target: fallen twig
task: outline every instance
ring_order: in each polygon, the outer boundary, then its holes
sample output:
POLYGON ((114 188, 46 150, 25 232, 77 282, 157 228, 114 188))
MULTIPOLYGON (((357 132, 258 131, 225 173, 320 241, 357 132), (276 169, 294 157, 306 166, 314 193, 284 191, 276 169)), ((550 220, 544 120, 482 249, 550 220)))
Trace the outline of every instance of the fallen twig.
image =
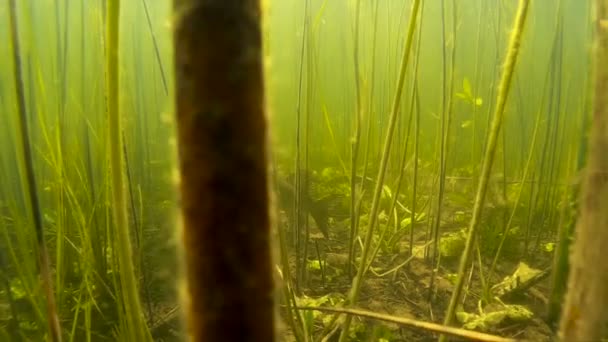
POLYGON ((489 342, 516 342, 516 339, 506 338, 474 331, 451 327, 429 322, 422 321, 373 312, 365 310, 340 308, 320 307, 313 307, 307 306, 305 307, 296 307, 300 310, 312 310, 345 314, 352 315, 385 321, 423 330, 459 337, 474 341, 489 342))

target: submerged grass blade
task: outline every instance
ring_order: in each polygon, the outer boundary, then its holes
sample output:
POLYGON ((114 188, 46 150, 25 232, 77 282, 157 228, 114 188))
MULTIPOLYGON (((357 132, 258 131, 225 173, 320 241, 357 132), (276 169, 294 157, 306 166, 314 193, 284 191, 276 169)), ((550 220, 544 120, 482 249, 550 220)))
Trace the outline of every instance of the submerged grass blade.
POLYGON ((60 342, 62 338, 53 289, 50 262, 44 237, 41 208, 37 191, 37 186, 33 163, 32 152, 30 141, 24 91, 24 84, 22 76, 19 35, 17 17, 17 5, 15 0, 9 0, 10 17, 9 15, 13 51, 14 75, 15 88, 17 93, 18 121, 19 132, 26 176, 26 182, 23 187, 27 190, 30 209, 32 213, 36 235, 38 251, 40 272, 46 297, 47 307, 47 319, 49 326, 50 339, 55 342, 60 342))
POLYGON ((340 154, 336 141, 334 133, 326 106, 324 104, 323 109, 323 113, 326 126, 330 136, 335 153, 343 170, 344 174, 348 173, 347 172, 347 169, 345 164, 340 154))

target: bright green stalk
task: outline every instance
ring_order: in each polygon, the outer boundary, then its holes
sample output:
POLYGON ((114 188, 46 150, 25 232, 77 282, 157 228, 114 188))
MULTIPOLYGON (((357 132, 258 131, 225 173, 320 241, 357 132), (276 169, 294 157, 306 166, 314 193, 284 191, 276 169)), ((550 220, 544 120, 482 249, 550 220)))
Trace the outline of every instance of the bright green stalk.
MULTIPOLYGON (((378 16, 379 8, 378 10, 379 1, 375 1, 374 16, 372 48, 371 64, 370 89, 367 126, 366 138, 366 146, 364 156, 362 178, 360 186, 360 194, 363 194, 365 187, 365 182, 367 175, 369 157, 369 153, 371 145, 371 133, 373 125, 372 118, 374 110, 374 96, 375 82, 376 60, 376 48, 378 16)), ((357 220, 360 219, 358 215, 357 220)))
MULTIPOLYGON (((418 35, 416 45, 416 53, 414 57, 414 66, 412 77, 412 83, 413 83, 409 99, 410 103, 409 110, 410 116, 408 122, 405 146, 401 158, 399 165, 399 175, 397 180, 397 184, 392 195, 391 203, 388 211, 389 215, 396 215, 395 207, 398 201, 399 194, 405 173, 405 166, 407 158, 412 122, 414 120, 414 116, 418 114, 417 110, 419 105, 417 101, 417 84, 419 64, 421 38, 422 36, 422 21, 424 10, 424 4, 422 4, 420 11, 420 28, 418 31, 418 35)), ((390 225, 389 221, 382 231, 378 240, 379 242, 376 246, 372 254, 367 268, 371 267, 371 264, 379 251, 390 225)), ((413 226, 415 222, 415 217, 411 216, 411 232, 413 235, 413 226)), ((395 231, 399 230, 399 224, 398 220, 395 220, 395 231)), ((416 176, 417 171, 414 171, 416 176)))
POLYGON ((300 263, 300 235, 301 199, 301 178, 300 161, 301 119, 302 86, 303 82, 304 53, 309 21, 308 14, 310 1, 306 0, 305 4, 304 19, 304 30, 301 43, 300 57, 299 74, 298 94, 296 112, 296 125, 295 168, 295 182, 294 187, 295 191, 294 198, 293 219, 295 236, 296 269, 295 270, 296 274, 295 291, 299 293, 303 271, 301 268, 306 266, 306 261, 302 260, 303 267, 300 263))
POLYGON ((128 341, 145 341, 149 340, 147 328, 143 320, 141 306, 132 258, 132 251, 129 232, 125 194, 125 185, 123 172, 122 139, 118 97, 119 83, 119 28, 120 0, 107 0, 107 48, 106 55, 107 77, 107 95, 108 125, 110 149, 110 165, 115 225, 117 233, 118 255, 118 261, 120 269, 120 278, 123 307, 126 319, 128 341))
MULTIPOLYGON (((479 77, 480 54, 481 28, 483 9, 483 5, 485 2, 485 0, 480 0, 480 4, 477 28, 477 36, 475 48, 475 55, 476 57, 474 67, 474 94, 478 94, 479 88, 479 77)), ((477 165, 475 149, 476 150, 477 123, 478 111, 478 106, 474 104, 472 115, 473 119, 471 143, 471 165, 477 165)), ((472 166, 473 183, 475 180, 477 172, 477 168, 472 166)))
MULTIPOLYGON (((414 241, 414 231, 416 220, 417 198, 418 176, 419 141, 420 135, 420 106, 418 90, 418 80, 416 79, 414 80, 415 106, 415 130, 414 153, 414 171, 412 189, 412 198, 411 203, 412 206, 410 220, 411 224, 410 229, 409 253, 411 257, 413 255, 414 241)), ((423 12, 423 9, 420 10, 423 12)))
MULTIPOLYGON (((361 259, 357 274, 353 280, 352 287, 347 300, 348 304, 353 305, 357 302, 360 290, 362 280, 365 274, 368 256, 371 250, 371 244, 378 215, 380 200, 389 157, 395 128, 400 105, 401 97, 414 34, 421 0, 413 0, 408 29, 399 76, 394 98, 382 156, 370 212, 369 222, 361 259)), ((352 317, 347 316, 344 322, 340 336, 339 341, 342 342, 346 340, 352 317)))
POLYGON ((349 277, 352 277, 352 266, 355 260, 355 243, 358 227, 359 219, 359 213, 357 209, 357 199, 356 184, 357 164, 361 132, 361 118, 362 114, 361 107, 360 84, 359 57, 359 52, 360 10, 360 6, 361 0, 357 0, 355 14, 355 23, 354 46, 353 52, 354 56, 354 65, 356 108, 356 115, 355 132, 351 144, 351 166, 350 189, 350 224, 349 247, 348 272, 349 277))
MULTIPOLYGON (((458 303, 459 303, 465 279, 465 272, 472 256, 474 241, 478 232, 490 174, 494 160, 497 142, 501 127, 507 100, 517 58, 519 54, 522 36, 526 20, 530 0, 520 0, 519 3, 514 26, 511 35, 508 49, 504 64, 504 69, 498 90, 497 100, 487 145, 474 207, 466 242, 465 248, 460 261, 457 281, 449 305, 444 321, 444 325, 451 325, 453 321, 458 303)), ((446 341, 445 335, 441 335, 438 341, 446 341)))

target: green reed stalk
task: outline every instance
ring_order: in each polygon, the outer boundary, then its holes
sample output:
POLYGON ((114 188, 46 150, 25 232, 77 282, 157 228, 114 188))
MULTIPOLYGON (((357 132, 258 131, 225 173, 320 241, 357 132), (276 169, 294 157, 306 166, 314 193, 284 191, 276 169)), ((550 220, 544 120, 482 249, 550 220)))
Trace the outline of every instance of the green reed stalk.
POLYGON ((142 5, 143 5, 149 31, 153 42, 156 60, 160 70, 162 83, 163 84, 163 88, 165 95, 168 95, 168 87, 165 73, 162 61, 160 54, 160 48, 159 50, 157 39, 152 28, 152 23, 150 17, 148 6, 146 0, 142 0, 142 5))
MULTIPOLYGON (((305 4, 304 19, 304 25, 302 39, 301 43, 300 58, 299 75, 298 94, 296 112, 296 134, 295 169, 294 200, 293 219, 295 239, 296 267, 296 276, 295 289, 296 293, 300 292, 301 279, 303 274, 302 265, 300 265, 301 252, 300 251, 300 234, 301 200, 301 174, 300 165, 301 159, 300 155, 301 139, 301 111, 303 81, 304 57, 305 47, 309 21, 308 15, 309 5, 309 0, 306 0, 305 4)), ((307 266, 303 260, 304 268, 307 266)))
POLYGON ((445 0, 441 0, 442 16, 442 37, 443 41, 442 48, 442 95, 441 110, 442 114, 441 121, 441 135, 440 158, 439 183, 439 188, 436 211, 433 230, 433 253, 431 263, 433 265, 429 283, 429 300, 431 302, 434 284, 435 273, 439 266, 438 243, 442 217, 443 202, 445 191, 445 183, 449 145, 450 129, 452 118, 453 99, 454 87, 455 60, 456 42, 456 9, 457 1, 452 1, 452 24, 453 44, 450 59, 450 77, 446 85, 447 71, 447 51, 445 16, 446 18, 445 0))
MULTIPOLYGON (((551 329, 555 332, 560 315, 566 289, 569 266, 568 261, 571 236, 576 222, 575 216, 576 208, 573 204, 573 199, 579 194, 578 187, 576 183, 564 187, 561 198, 561 205, 559 221, 557 228, 557 240, 553 260, 551 274, 551 283, 549 299, 547 305, 547 321, 551 329)), ((573 168, 573 151, 570 150, 568 156, 568 180, 573 168)))
MULTIPOLYGON (((134 228, 134 234, 136 241, 136 255, 135 260, 140 269, 139 270, 142 279, 140 285, 143 289, 146 300, 146 307, 149 321, 153 322, 152 300, 147 279, 147 274, 144 261, 143 238, 143 226, 140 221, 143 220, 143 215, 141 215, 141 206, 139 212, 135 204, 135 198, 131 173, 131 167, 126 144, 124 130, 121 135, 122 139, 124 162, 126 177, 126 187, 128 192, 129 202, 134 228)), ((141 190, 139 191, 140 197, 140 205, 142 204, 141 197, 141 190)))
MULTIPOLYGON (((422 36, 422 24, 424 8, 424 3, 422 3, 420 10, 420 20, 418 34, 416 44, 416 53, 414 57, 414 66, 412 77, 412 88, 409 97, 409 110, 408 108, 409 118, 406 132, 406 139, 404 148, 399 165, 399 173, 396 186, 392 195, 391 202, 388 213, 391 215, 396 214, 396 206, 399 194, 405 173, 405 169, 411 132, 411 128, 414 117, 415 116, 414 111, 418 109, 417 95, 417 86, 419 63, 421 38, 422 36)), ((367 268, 371 267, 371 264, 379 251, 390 225, 389 221, 382 231, 378 240, 379 241, 371 255, 367 268)), ((390 220, 395 222, 395 234, 400 228, 400 220, 390 220)), ((413 229, 413 225, 416 217, 412 216, 411 229, 413 229)))
MULTIPOLYGON (((479 94, 480 72, 480 61, 481 59, 480 54, 481 30, 483 9, 483 5, 487 2, 484 0, 480 0, 480 4, 479 11, 477 29, 477 36, 475 46, 475 54, 476 58, 474 66, 474 94, 479 94)), ((471 165, 473 182, 477 181, 476 180, 476 176, 477 172, 476 167, 472 166, 477 164, 476 155, 477 133, 478 119, 477 121, 478 113, 478 106, 474 105, 472 116, 473 118, 471 144, 471 165)))
POLYGON ((544 222, 536 237, 532 250, 534 255, 538 248, 544 231, 543 227, 554 227, 555 206, 554 203, 556 197, 555 192, 557 187, 553 185, 557 180, 557 174, 555 164, 560 165, 562 151, 557 149, 559 134, 559 128, 561 113, 562 82, 563 38, 563 27, 561 14, 558 12, 556 35, 557 42, 553 64, 554 71, 551 73, 554 78, 551 100, 549 111, 550 118, 547 127, 547 132, 546 141, 547 145, 546 162, 548 167, 542 182, 544 189, 542 216, 544 222))
MULTIPOLYGON (((486 284, 490 284, 492 280, 492 277, 499 259, 503 246, 516 214, 523 192, 524 187, 528 179, 533 157, 534 155, 539 128, 541 120, 541 116, 546 112, 539 111, 536 117, 534 130, 532 140, 529 147, 528 158, 525 165, 524 171, 516 199, 513 205, 513 208, 506 224, 502 232, 502 236, 490 268, 486 277, 486 284)), ((486 293, 490 289, 485 289, 486 293)))
POLYGON ((366 138, 365 137, 366 145, 364 155, 362 176, 359 188, 359 202, 357 206, 354 233, 350 242, 352 247, 349 250, 349 261, 348 265, 349 269, 349 276, 352 276, 352 267, 354 263, 355 254, 354 249, 354 242, 358 234, 358 230, 361 216, 360 209, 362 204, 363 196, 365 189, 365 183, 369 166, 369 156, 371 145, 371 134, 373 125, 374 99, 376 60, 377 22, 378 24, 378 10, 379 2, 377 1, 374 8, 373 38, 372 45, 371 70, 370 80, 371 84, 370 89, 366 138))
MULTIPOLYGON (((376 49, 377 33, 379 5, 379 1, 376 0, 374 10, 372 48, 371 64, 370 89, 367 126, 366 135, 366 144, 363 165, 362 179, 360 185, 360 197, 365 189, 365 183, 369 166, 369 155, 371 144, 371 134, 373 125, 374 99, 375 82, 376 60, 376 49)), ((359 216, 358 214, 356 223, 358 228, 359 216)))
MULTIPOLYGON (((461 295, 465 279, 465 273, 472 256, 473 244, 479 229, 481 216, 485 200, 489 178, 493 163, 496 150, 497 141, 499 136, 504 114, 506 104, 517 58, 519 54, 522 36, 525 25, 530 0, 519 0, 518 8, 505 59, 503 72, 498 90, 496 105, 489 136, 475 201, 473 212, 465 246, 460 262, 458 272, 458 277, 455 286, 444 321, 444 325, 450 326, 452 324, 461 295)), ((446 341, 445 335, 441 335, 438 341, 446 341)))
POLYGON ((353 268, 352 266, 355 260, 354 249, 355 251, 355 243, 358 227, 357 228, 359 214, 357 208, 356 176, 357 172, 357 163, 359 150, 361 130, 361 120, 362 114, 361 107, 360 84, 359 55, 360 10, 361 0, 357 0, 355 12, 355 26, 353 54, 354 60, 354 76, 356 105, 355 109, 356 113, 355 130, 354 135, 351 141, 351 165, 350 188, 350 224, 349 247, 348 274, 352 279, 353 268))
MULTIPOLYGON (((533 216, 536 209, 543 181, 536 182, 535 180, 536 176, 533 174, 531 178, 530 190, 528 201, 528 211, 526 217, 526 225, 524 237, 524 243, 523 247, 522 258, 526 259, 528 255, 528 247, 530 243, 530 238, 533 216)), ((558 40, 558 26, 555 30, 556 33, 552 43, 551 54, 548 61, 549 67, 547 70, 541 93, 542 95, 540 105, 538 110, 539 114, 547 112, 546 104, 551 101, 551 97, 546 101, 545 94, 551 91, 551 84, 553 84, 553 76, 554 72, 553 68, 555 56, 557 52, 558 40)), ((540 160, 540 166, 537 174, 544 175, 545 145, 543 141, 543 146, 539 156, 540 160)))
POLYGON ((121 120, 119 109, 119 32, 120 0, 107 0, 107 49, 106 53, 108 126, 110 149, 110 163, 112 194, 114 209, 114 217, 117 234, 118 254, 118 261, 120 269, 120 276, 122 304, 126 319, 127 338, 131 341, 149 341, 149 333, 142 316, 141 306, 132 258, 133 254, 129 234, 129 229, 125 191, 124 171, 122 151, 121 120))
POLYGON ((37 190, 37 184, 34 172, 32 149, 30 144, 30 140, 25 101, 24 86, 21 65, 17 10, 16 0, 9 0, 9 10, 10 32, 12 41, 14 70, 14 79, 17 98, 18 117, 18 124, 26 176, 26 182, 24 185, 27 191, 29 203, 33 218, 37 241, 39 261, 40 273, 42 280, 42 286, 45 292, 47 307, 47 319, 49 326, 49 331, 50 337, 53 342, 60 342, 62 339, 61 330, 54 295, 49 256, 44 238, 42 215, 37 190))
MULTIPOLYGON (((414 152, 414 171, 412 189, 412 197, 411 201, 412 205, 410 223, 411 221, 409 242, 410 256, 413 256, 414 240, 414 230, 416 221, 417 201, 418 175, 419 142, 420 134, 420 104, 418 90, 418 81, 416 78, 414 82, 415 104, 415 129, 414 152)), ((423 13, 424 5, 421 9, 421 14, 423 13)), ((421 38, 419 35, 419 41, 421 38)), ((422 31, 422 24, 421 29, 422 31)))
MULTIPOLYGON (((368 227, 363 248, 361 259, 357 274, 353 280, 352 286, 347 301, 348 305, 356 305, 360 291, 363 278, 365 274, 368 256, 371 250, 371 245, 374 229, 377 222, 380 200, 392 144, 393 137, 400 106, 402 92, 406 74, 414 33, 416 26, 421 0, 414 0, 412 6, 407 34, 401 62, 400 70, 387 131, 384 143, 384 147, 374 192, 368 227)), ((346 340, 352 317, 348 316, 343 323, 339 341, 342 342, 346 340)))
MULTIPOLYGON (((304 327, 303 319, 300 311, 295 309, 297 305, 294 291, 291 284, 292 274, 288 256, 287 245, 284 229, 277 227, 276 220, 276 209, 272 213, 273 223, 274 229, 276 229, 278 237, 279 255, 282 267, 280 275, 282 282, 279 284, 287 310, 287 321, 291 328, 297 342, 308 341, 307 329, 303 329, 304 327)), ((273 196, 271 201, 276 202, 276 196, 273 196)), ((276 208, 275 204, 271 207, 276 208)), ((276 179, 274 179, 275 185, 276 183, 276 179)))

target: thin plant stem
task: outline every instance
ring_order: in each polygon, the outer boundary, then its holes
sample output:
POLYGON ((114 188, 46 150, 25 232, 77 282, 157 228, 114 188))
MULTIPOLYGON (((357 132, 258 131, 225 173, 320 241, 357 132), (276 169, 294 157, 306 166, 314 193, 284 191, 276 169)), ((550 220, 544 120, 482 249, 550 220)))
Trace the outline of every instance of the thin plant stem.
POLYGON ((354 65, 356 108, 356 113, 355 132, 351 144, 351 157, 350 196, 350 225, 348 275, 351 279, 353 271, 352 266, 354 262, 355 241, 357 235, 359 214, 357 208, 357 196, 356 185, 357 163, 359 150, 361 131, 361 118, 362 114, 361 107, 360 84, 359 55, 360 10, 361 0, 357 0, 355 12, 355 22, 354 45, 353 51, 354 59, 354 65))
MULTIPOLYGON (((465 247, 460 262, 458 272, 458 277, 455 286, 444 321, 444 325, 450 326, 453 322, 457 306, 459 302, 465 280, 465 273, 472 257, 473 243, 476 238, 479 229, 481 216, 485 200, 488 184, 496 150, 496 147, 503 119, 504 112, 515 67, 520 50, 521 43, 521 39, 524 29, 530 0, 520 0, 504 64, 503 74, 499 85, 495 109, 481 173, 471 220, 467 236, 465 247)), ((446 341, 445 335, 441 335, 438 341, 446 341)))
POLYGON ((25 100, 24 83, 22 74, 19 37, 19 29, 17 13, 17 5, 15 0, 9 0, 9 11, 10 31, 12 42, 12 54, 14 66, 14 79, 17 98, 18 120, 19 134, 21 138, 21 151, 23 155, 24 166, 26 174, 26 181, 24 185, 26 187, 30 208, 32 214, 36 236, 38 251, 40 273, 42 280, 42 286, 45 292, 47 308, 47 319, 49 326, 49 331, 50 337, 53 342, 58 342, 62 341, 61 329, 55 301, 49 257, 44 236, 42 217, 42 213, 37 192, 37 184, 34 169, 32 151, 30 140, 25 100))
POLYGON ((421 321, 413 319, 377 313, 370 311, 351 308, 311 307, 298 307, 299 310, 312 310, 326 312, 345 314, 368 318, 389 322, 417 329, 438 333, 448 334, 452 336, 463 338, 474 341, 487 342, 515 342, 516 340, 478 332, 462 329, 444 326, 439 324, 421 321))
MULTIPOLYGON (((411 201, 412 205, 410 222, 411 222, 409 242, 409 252, 410 256, 413 255, 414 243, 414 230, 416 221, 417 203, 418 175, 419 167, 418 168, 419 152, 420 128, 420 104, 418 90, 418 82, 416 79, 414 84, 415 102, 415 129, 414 152, 414 169, 412 191, 412 197, 411 201)), ((422 6, 421 13, 423 12, 424 6, 422 6)))
POLYGON ((447 48, 445 20, 446 15, 445 4, 445 0, 441 0, 442 16, 442 36, 443 40, 442 57, 442 91, 441 113, 442 111, 441 124, 440 166, 439 177, 439 191, 437 197, 437 205, 433 231, 433 255, 431 260, 432 270, 430 277, 429 294, 429 302, 431 301, 434 287, 435 272, 439 267, 438 243, 439 237, 439 231, 441 226, 443 203, 445 191, 445 185, 448 151, 453 102, 455 64, 456 26, 456 1, 452 1, 452 24, 453 44, 450 59, 450 78, 446 86, 447 68, 447 61, 446 52, 447 48))
MULTIPOLYGON (((400 106, 401 96, 405 79, 407 68, 418 17, 421 0, 414 0, 412 4, 409 24, 400 69, 399 75, 391 112, 382 155, 372 202, 368 227, 362 252, 361 261, 355 277, 347 300, 348 304, 353 305, 357 303, 362 281, 368 262, 368 257, 371 250, 371 243, 380 205, 380 200, 392 144, 393 137, 400 106)), ((343 323, 339 341, 342 342, 346 340, 352 317, 348 316, 343 323)))
POLYGON ((296 275, 295 290, 299 294, 303 271, 302 266, 300 263, 301 254, 300 249, 300 239, 301 235, 300 228, 301 206, 301 169, 300 165, 301 159, 300 155, 301 135, 301 110, 303 86, 304 55, 306 43, 306 38, 308 31, 309 17, 308 19, 309 0, 306 0, 305 4, 304 19, 304 26, 302 36, 300 55, 298 94, 296 112, 296 134, 295 159, 294 202, 293 219, 295 239, 296 261, 296 275))
MULTIPOLYGON (((394 192, 392 195, 390 207, 389 212, 388 210, 389 216, 392 212, 396 217, 397 213, 395 208, 397 204, 402 182, 405 174, 407 156, 411 132, 411 128, 414 117, 415 106, 418 106, 417 97, 417 88, 416 88, 418 73, 420 49, 424 5, 422 2, 420 10, 420 21, 416 46, 416 54, 414 57, 414 66, 412 78, 412 89, 409 98, 410 105, 408 111, 410 115, 409 116, 405 145, 399 165, 399 174, 394 192)), ((371 267, 371 263, 375 258, 384 240, 385 236, 389 229, 390 223, 389 221, 382 231, 378 240, 379 241, 371 255, 370 262, 367 267, 371 267)), ((394 222, 395 234, 400 228, 400 222, 397 220, 390 220, 394 222)), ((413 229, 413 225, 415 222, 415 217, 412 217, 411 224, 411 229, 413 229)))
POLYGON ((118 98, 119 92, 119 30, 120 0, 107 0, 107 51, 106 55, 107 79, 108 130, 110 147, 110 164, 112 191, 112 196, 114 207, 114 218, 117 232, 118 262, 120 267, 123 308, 127 322, 127 337, 133 341, 149 341, 149 332, 143 320, 141 306, 133 262, 125 194, 125 186, 122 150, 121 121, 118 98))
POLYGON ((528 158, 525 166, 521 184, 517 196, 516 201, 514 202, 512 211, 502 233, 501 239, 490 268, 487 275, 486 284, 490 283, 503 247, 516 214, 523 192, 524 185, 528 179, 533 157, 541 119, 541 115, 543 112, 539 111, 537 115, 533 135, 528 154, 528 158))
POLYGON ((143 5, 146 18, 148 26, 148 29, 150 33, 154 47, 156 60, 160 70, 162 83, 163 85, 163 89, 166 95, 168 95, 168 87, 165 73, 156 37, 152 28, 152 24, 147 3, 146 0, 142 0, 142 5, 143 5))

